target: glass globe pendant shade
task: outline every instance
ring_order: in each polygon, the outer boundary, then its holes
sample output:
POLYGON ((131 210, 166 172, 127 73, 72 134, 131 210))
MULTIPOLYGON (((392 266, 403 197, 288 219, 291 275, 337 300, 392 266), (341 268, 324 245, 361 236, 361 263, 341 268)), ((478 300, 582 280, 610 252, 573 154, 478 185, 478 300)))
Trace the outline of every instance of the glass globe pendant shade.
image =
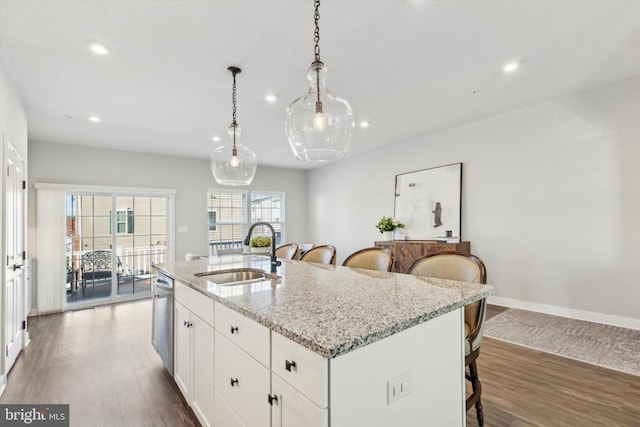
POLYGON ((308 70, 307 77, 310 82, 310 88, 308 93, 294 101, 287 109, 285 121, 285 130, 291 150, 298 159, 306 161, 317 161, 322 162, 335 160, 344 156, 348 149, 355 123, 353 111, 349 103, 344 99, 330 93, 326 86, 326 77, 327 71, 322 62, 315 61, 308 70))
POLYGON ((210 157, 211 169, 217 183, 221 185, 236 186, 245 186, 251 183, 255 175, 257 168, 257 158, 253 151, 243 145, 239 141, 240 127, 236 125, 231 125, 228 130, 230 138, 229 143, 214 149, 210 157))

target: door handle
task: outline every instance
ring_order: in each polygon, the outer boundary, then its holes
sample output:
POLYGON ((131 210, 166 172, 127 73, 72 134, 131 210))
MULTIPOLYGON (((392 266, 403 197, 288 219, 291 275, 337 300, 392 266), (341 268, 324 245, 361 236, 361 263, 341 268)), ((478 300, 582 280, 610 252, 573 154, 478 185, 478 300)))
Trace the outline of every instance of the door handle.
POLYGON ((23 267, 25 265, 23 264, 13 264, 12 268, 13 270, 14 271, 15 271, 23 267))

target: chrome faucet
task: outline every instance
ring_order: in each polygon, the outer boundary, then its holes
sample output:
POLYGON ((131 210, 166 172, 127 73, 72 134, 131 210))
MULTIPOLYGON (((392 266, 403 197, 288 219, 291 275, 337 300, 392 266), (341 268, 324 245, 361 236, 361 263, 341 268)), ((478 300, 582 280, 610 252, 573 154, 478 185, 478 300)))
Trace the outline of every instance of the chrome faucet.
POLYGON ((248 233, 244 241, 244 245, 248 246, 250 243, 250 238, 255 227, 262 225, 268 227, 270 230, 272 235, 271 240, 271 245, 272 245, 270 257, 271 259, 271 273, 276 273, 277 269, 276 268, 281 265, 281 261, 277 260, 276 255, 275 246, 276 234, 274 229, 270 223, 264 222, 256 222, 250 226, 248 233))

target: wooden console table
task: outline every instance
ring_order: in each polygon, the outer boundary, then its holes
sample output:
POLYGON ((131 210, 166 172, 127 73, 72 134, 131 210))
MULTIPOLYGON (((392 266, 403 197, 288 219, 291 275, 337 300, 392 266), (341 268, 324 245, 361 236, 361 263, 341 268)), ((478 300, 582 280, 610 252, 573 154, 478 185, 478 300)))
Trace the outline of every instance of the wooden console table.
POLYGON ((392 271, 400 273, 406 273, 414 261, 418 258, 424 255, 445 251, 456 251, 470 253, 470 241, 464 241, 457 243, 443 243, 435 241, 410 241, 376 241, 374 246, 388 249, 392 252, 394 259, 394 265, 392 271))

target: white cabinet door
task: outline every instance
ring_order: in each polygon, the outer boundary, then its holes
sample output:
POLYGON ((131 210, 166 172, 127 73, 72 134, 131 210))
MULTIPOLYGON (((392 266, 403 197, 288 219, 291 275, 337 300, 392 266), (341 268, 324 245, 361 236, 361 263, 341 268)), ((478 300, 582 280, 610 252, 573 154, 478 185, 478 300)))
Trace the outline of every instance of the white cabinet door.
POLYGON ((272 395, 278 398, 273 400, 272 415, 272 427, 328 427, 328 409, 321 409, 308 399, 301 394, 280 378, 276 374, 272 374, 272 395))
POLYGON ((192 352, 193 392, 191 404, 193 410, 203 426, 209 427, 213 425, 214 399, 214 333, 213 328, 195 314, 191 313, 192 352))
POLYGON ((216 329, 215 336, 215 389, 235 414, 246 427, 270 427, 270 413, 271 407, 268 401, 268 397, 270 393, 270 371, 222 335, 216 329))
POLYGON ((177 301, 175 301, 174 316, 175 321, 174 330, 175 337, 174 352, 174 379, 178 387, 181 391, 187 402, 190 402, 191 394, 191 332, 189 327, 190 321, 190 311, 177 301))
POLYGON ((214 423, 214 427, 245 427, 239 419, 235 415, 231 409, 226 403, 219 393, 215 392, 215 400, 214 423))

